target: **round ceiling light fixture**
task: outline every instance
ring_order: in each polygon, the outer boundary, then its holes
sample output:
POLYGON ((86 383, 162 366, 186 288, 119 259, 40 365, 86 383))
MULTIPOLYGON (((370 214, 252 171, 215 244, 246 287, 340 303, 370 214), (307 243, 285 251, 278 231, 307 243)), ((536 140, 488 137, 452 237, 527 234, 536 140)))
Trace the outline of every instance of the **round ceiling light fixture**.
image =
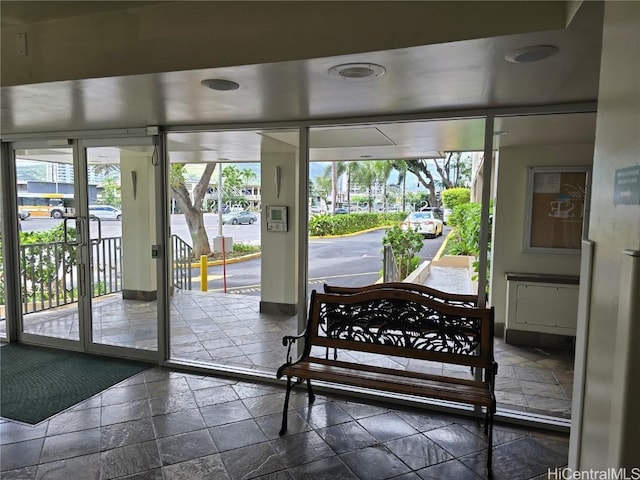
POLYGON ((386 70, 383 66, 370 63, 348 63, 346 64, 336 65, 328 70, 329 75, 340 79, 355 80, 381 76, 385 74, 386 70))
POLYGON ((559 51, 558 47, 551 45, 534 45, 515 50, 505 55, 506 60, 512 63, 530 63, 543 60, 555 54, 559 51))
POLYGON ((240 85, 236 82, 228 80, 222 79, 206 79, 201 81, 201 84, 213 90, 220 91, 226 91, 237 90, 240 85))

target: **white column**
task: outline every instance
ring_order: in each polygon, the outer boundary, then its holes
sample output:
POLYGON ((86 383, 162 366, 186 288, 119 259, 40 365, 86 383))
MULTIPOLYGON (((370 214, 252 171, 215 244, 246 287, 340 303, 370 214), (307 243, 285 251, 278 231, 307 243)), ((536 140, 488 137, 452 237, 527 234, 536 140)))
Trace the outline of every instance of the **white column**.
POLYGON ((123 255, 123 298, 149 300, 157 299, 157 261, 151 257, 151 245, 156 244, 155 199, 155 178, 150 153, 143 153, 128 151, 122 148, 120 165, 121 171, 121 187, 123 216, 122 221, 123 255))
POLYGON ((261 225, 261 296, 260 311, 266 313, 295 315, 298 292, 298 281, 296 255, 297 228, 296 215, 296 197, 298 149, 291 145, 263 136, 261 159, 262 214, 261 225), (288 231, 284 232, 267 231, 266 216, 266 206, 288 206, 288 231), (279 167, 279 186, 276 182, 276 167, 279 167))

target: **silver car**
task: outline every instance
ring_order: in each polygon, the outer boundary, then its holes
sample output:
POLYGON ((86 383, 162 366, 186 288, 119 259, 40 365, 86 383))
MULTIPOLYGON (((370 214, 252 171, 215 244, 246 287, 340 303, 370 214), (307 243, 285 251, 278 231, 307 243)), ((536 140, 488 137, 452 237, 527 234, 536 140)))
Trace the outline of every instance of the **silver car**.
POLYGON ((122 211, 115 207, 108 205, 89 205, 89 218, 92 220, 98 219, 103 220, 122 220, 122 211))
POLYGON ((223 215, 222 220, 222 224, 231 224, 235 225, 240 224, 254 224, 257 220, 257 216, 251 212, 245 211, 241 211, 223 215))

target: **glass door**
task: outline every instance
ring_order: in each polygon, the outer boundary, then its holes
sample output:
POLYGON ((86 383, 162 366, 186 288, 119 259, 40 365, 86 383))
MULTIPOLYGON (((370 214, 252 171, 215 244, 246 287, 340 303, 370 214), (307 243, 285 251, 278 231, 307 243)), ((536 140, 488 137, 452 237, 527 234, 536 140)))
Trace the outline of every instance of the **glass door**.
POLYGON ((86 329, 91 332, 89 340, 90 350, 103 350, 117 347, 138 350, 138 357, 142 351, 158 351, 158 310, 157 259, 151 248, 159 243, 156 239, 155 152, 151 138, 120 140, 115 143, 81 141, 82 155, 85 159, 88 235, 88 300, 90 304, 90 324, 86 329))
POLYGON ((14 153, 16 168, 16 195, 18 210, 19 234, 18 247, 22 317, 19 335, 46 337, 45 343, 79 342, 80 338, 80 300, 83 294, 83 287, 81 270, 82 221, 75 216, 78 198, 74 183, 76 171, 72 146, 56 148, 15 148, 14 153))
POLYGON ((158 349, 157 269, 152 247, 162 242, 156 241, 156 199, 155 192, 157 156, 151 137, 131 139, 63 141, 60 147, 41 147, 42 143, 14 145, 16 196, 20 229, 18 245, 20 276, 21 316, 18 334, 20 341, 153 360, 158 349))

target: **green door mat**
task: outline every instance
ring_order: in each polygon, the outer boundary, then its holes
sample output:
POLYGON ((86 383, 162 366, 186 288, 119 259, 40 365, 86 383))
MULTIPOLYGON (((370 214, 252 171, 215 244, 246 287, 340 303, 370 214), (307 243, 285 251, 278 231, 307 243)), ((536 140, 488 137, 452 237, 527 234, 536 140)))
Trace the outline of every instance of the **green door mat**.
POLYGON ((6 418, 30 424, 36 424, 55 414, 88 398, 117 383, 152 366, 148 363, 63 350, 12 343, 0 347, 0 416, 6 418))

